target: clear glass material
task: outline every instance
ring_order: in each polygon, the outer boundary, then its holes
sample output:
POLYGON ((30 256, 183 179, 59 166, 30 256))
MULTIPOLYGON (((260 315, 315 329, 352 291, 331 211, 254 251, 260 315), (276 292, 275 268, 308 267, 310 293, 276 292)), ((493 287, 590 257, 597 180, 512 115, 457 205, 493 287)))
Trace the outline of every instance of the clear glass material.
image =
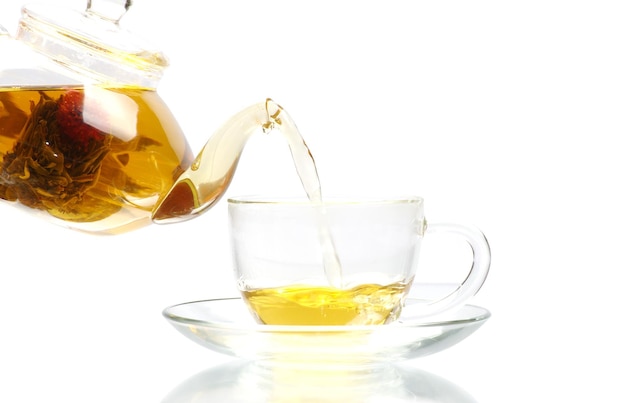
POLYGON ((87 79, 103 83, 114 84, 118 86, 122 84, 146 88, 156 88, 169 63, 166 56, 154 46, 142 38, 120 27, 119 22, 130 5, 129 3, 104 0, 89 1, 87 10, 75 10, 47 4, 37 4, 24 7, 16 36, 19 41, 32 47, 35 51, 60 64, 66 69, 78 73, 82 80, 87 79))
MULTIPOLYGON (((162 315, 182 334, 202 346, 220 353, 247 359, 261 360, 270 365, 305 365, 310 368, 320 365, 362 366, 366 364, 379 364, 416 358, 433 354, 448 348, 463 340, 483 325, 490 316, 489 311, 478 306, 466 305, 458 310, 427 321, 420 317, 410 316, 410 308, 394 323, 383 326, 304 326, 262 325, 254 322, 241 298, 189 302, 165 308, 162 315)), ((423 301, 408 298, 407 306, 421 305, 423 301)))
POLYGON ((423 199, 416 197, 374 200, 337 200, 325 199, 323 204, 304 201, 244 197, 229 199, 229 213, 236 281, 244 299, 259 322, 269 324, 353 325, 382 324, 393 322, 399 315, 418 268, 418 259, 424 235, 431 233, 447 233, 465 240, 473 250, 473 259, 468 266, 467 277, 459 279, 459 287, 443 297, 412 308, 412 314, 425 317, 460 307, 477 292, 487 277, 490 264, 490 249, 485 237, 478 229, 457 224, 425 224, 423 199))

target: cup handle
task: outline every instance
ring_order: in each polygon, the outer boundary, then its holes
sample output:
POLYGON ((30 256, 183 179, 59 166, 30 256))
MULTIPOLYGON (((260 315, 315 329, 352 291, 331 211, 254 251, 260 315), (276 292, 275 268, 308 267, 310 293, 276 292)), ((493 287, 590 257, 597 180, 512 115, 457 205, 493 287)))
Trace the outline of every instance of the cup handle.
POLYGON ((489 271, 491 258, 490 248, 487 240, 483 233, 478 229, 473 227, 451 223, 428 223, 425 234, 433 234, 442 233, 451 234, 462 238, 466 240, 471 248, 473 253, 473 261, 467 276, 457 288, 444 297, 422 304, 415 304, 405 307, 404 311, 412 316, 426 317, 436 315, 459 307, 478 292, 485 281, 489 271))

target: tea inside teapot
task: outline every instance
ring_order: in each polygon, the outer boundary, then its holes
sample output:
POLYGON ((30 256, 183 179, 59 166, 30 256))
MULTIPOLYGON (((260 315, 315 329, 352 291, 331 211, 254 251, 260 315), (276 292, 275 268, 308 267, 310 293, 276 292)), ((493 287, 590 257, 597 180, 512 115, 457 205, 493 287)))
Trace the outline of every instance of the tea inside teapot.
POLYGON ((0 88, 0 198, 45 213, 68 227, 93 232, 119 232, 148 224, 153 205, 192 161, 192 153, 180 129, 165 104, 155 91, 137 88, 67 87, 38 87, 0 88))

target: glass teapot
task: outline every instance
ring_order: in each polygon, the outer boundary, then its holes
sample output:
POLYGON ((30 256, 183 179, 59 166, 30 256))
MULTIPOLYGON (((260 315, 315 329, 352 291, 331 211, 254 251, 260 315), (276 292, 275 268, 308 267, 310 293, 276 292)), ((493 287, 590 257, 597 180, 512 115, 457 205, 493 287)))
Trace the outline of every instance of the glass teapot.
POLYGON ((292 124, 281 108, 270 100, 253 105, 237 114, 212 136, 195 159, 177 121, 155 90, 168 61, 161 52, 152 49, 119 26, 119 21, 131 5, 131 0, 89 0, 85 11, 68 10, 43 5, 24 7, 15 38, 0 26, 0 148, 0 199, 28 209, 70 228, 97 233, 120 233, 155 222, 174 222, 197 216, 218 201, 229 185, 246 140, 258 129, 267 131, 277 124, 292 124))

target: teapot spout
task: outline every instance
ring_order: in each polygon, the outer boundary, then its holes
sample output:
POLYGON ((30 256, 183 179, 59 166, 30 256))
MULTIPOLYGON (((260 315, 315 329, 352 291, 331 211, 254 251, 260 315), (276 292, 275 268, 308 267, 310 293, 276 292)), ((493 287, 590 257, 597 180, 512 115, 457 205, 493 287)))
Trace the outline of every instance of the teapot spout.
POLYGON ((279 113, 283 109, 268 98, 266 101, 250 106, 232 117, 216 132, 212 135, 189 168, 180 175, 168 192, 158 202, 152 212, 152 220, 156 223, 168 223, 184 221, 198 216, 214 205, 223 195, 230 184, 242 152, 249 138, 257 131, 267 132, 272 129, 279 113))

